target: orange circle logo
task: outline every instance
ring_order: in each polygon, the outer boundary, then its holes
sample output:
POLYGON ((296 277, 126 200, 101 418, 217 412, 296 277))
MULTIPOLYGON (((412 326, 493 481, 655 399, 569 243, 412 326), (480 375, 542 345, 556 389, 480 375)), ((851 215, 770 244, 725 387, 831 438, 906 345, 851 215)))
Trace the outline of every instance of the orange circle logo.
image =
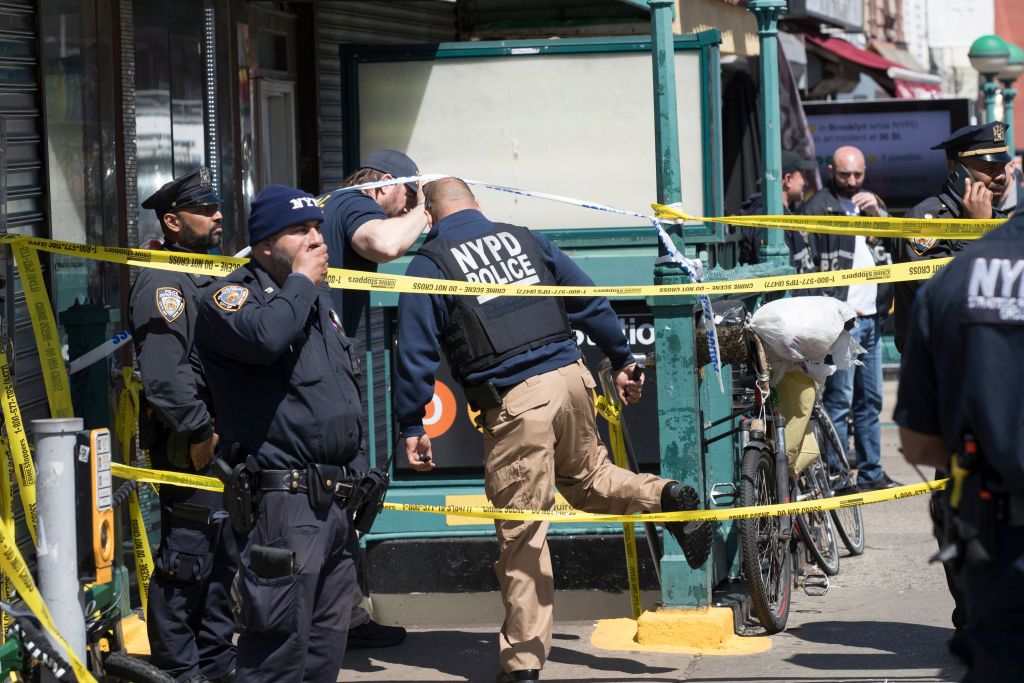
POLYGON ((423 426, 429 438, 436 438, 446 433, 454 423, 457 409, 455 395, 442 381, 435 381, 434 394, 431 402, 425 406, 425 414, 423 420, 423 426))

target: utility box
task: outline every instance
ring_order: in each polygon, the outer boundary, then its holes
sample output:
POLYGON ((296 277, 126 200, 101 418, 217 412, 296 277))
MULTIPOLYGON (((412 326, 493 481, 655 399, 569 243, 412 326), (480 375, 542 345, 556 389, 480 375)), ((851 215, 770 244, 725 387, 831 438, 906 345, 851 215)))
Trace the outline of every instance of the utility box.
POLYGON ((79 575, 82 582, 107 583, 111 581, 114 552, 114 526, 112 476, 111 471, 111 439, 109 429, 103 428, 78 432, 75 455, 75 487, 79 575))

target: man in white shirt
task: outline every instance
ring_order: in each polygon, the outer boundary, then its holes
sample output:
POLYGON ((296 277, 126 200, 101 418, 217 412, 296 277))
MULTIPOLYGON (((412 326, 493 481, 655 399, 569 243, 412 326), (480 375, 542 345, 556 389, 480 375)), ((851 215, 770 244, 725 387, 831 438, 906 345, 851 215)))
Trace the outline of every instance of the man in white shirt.
MULTIPOLYGON (((857 325, 851 335, 866 350, 859 358, 863 365, 837 372, 828 378, 822 400, 844 444, 848 442, 848 425, 852 415, 857 475, 857 488, 864 492, 900 485, 885 473, 880 461, 881 438, 882 378, 881 357, 882 347, 881 326, 891 307, 892 293, 890 286, 871 283, 834 289, 823 293, 845 300, 858 312, 857 325)), ((811 215, 888 216, 884 203, 876 194, 863 189, 867 162, 859 149, 848 146, 836 150, 828 167, 831 183, 802 206, 801 213, 811 215)), ((820 271, 863 268, 892 263, 879 239, 861 236, 813 235, 813 247, 820 271)))

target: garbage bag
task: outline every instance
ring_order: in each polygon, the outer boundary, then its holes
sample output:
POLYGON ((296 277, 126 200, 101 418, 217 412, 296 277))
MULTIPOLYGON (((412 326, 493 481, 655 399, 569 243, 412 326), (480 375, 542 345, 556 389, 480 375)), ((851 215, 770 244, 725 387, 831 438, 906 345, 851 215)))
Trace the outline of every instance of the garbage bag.
POLYGON ((818 296, 779 299, 766 304, 753 314, 748 327, 762 340, 772 371, 773 386, 788 372, 799 369, 821 383, 838 369, 846 369, 852 364, 859 364, 855 357, 864 351, 853 339, 848 330, 856 324, 856 311, 846 303, 832 297, 818 296), (830 356, 832 362, 825 362, 830 356))

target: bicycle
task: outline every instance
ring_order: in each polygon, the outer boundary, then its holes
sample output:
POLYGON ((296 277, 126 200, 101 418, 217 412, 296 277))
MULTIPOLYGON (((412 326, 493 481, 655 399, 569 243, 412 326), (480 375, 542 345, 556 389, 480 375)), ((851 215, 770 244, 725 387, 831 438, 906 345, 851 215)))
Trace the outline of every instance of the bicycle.
MULTIPOLYGON (((857 492, 854 475, 851 470, 846 450, 843 446, 834 425, 819 399, 815 404, 812 416, 812 424, 819 447, 822 451, 822 459, 826 464, 829 487, 836 496, 857 492)), ((850 554, 854 556, 862 554, 865 548, 865 535, 860 505, 853 505, 832 510, 831 514, 837 534, 850 554)))

